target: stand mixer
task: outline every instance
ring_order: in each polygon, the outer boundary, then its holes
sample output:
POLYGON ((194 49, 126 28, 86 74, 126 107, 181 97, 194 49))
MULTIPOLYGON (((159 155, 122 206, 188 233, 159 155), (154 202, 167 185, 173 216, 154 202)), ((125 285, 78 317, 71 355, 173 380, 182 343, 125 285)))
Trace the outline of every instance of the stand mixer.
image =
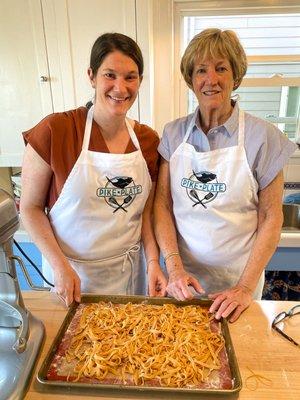
MULTIPOLYGON (((26 270, 21 258, 13 255, 13 236, 19 226, 19 218, 13 198, 4 190, 0 189, 0 400, 11 400, 24 398, 36 360, 41 349, 44 335, 44 327, 41 321, 37 319, 25 308, 18 282, 16 273, 15 262, 18 262, 23 270, 26 270)), ((33 287, 34 289, 43 290, 48 290, 48 288, 41 288, 33 287)))

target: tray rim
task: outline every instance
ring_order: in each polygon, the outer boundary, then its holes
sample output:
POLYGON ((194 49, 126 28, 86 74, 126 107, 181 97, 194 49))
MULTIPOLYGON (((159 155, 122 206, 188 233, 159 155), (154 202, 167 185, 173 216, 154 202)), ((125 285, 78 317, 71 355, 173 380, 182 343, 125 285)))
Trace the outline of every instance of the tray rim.
POLYGON ((83 294, 81 298, 81 303, 72 303, 46 355, 43 360, 36 377, 38 383, 41 387, 43 392, 55 389, 68 389, 68 393, 72 393, 72 390, 82 393, 83 389, 88 394, 99 394, 108 390, 144 393, 166 393, 208 395, 230 395, 237 394, 242 388, 242 381, 227 321, 224 317, 220 321, 222 334, 225 340, 225 347, 228 358, 233 384, 232 389, 219 389, 215 388, 209 389, 182 388, 168 387, 136 386, 119 384, 109 384, 59 381, 49 380, 46 378, 49 367, 65 332, 67 329, 79 305, 83 303, 91 303, 103 301, 124 304, 128 302, 137 304, 145 302, 149 304, 159 305, 168 304, 173 304, 179 306, 195 305, 207 307, 212 304, 212 300, 200 298, 194 298, 190 300, 183 301, 179 301, 173 298, 167 297, 134 296, 120 295, 105 295, 83 294))

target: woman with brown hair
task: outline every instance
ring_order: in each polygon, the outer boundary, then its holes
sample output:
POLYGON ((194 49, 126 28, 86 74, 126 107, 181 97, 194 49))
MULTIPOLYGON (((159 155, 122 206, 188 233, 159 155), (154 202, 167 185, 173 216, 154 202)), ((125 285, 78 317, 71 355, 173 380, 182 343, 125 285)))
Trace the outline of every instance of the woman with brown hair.
POLYGON ((154 237, 151 220, 158 161, 157 145, 159 141, 157 133, 147 126, 125 117, 136 98, 143 76, 143 58, 138 46, 130 37, 117 33, 108 33, 100 36, 93 45, 88 73, 91 84, 95 91, 94 103, 90 108, 82 107, 69 111, 50 115, 24 134, 27 143, 22 170, 21 216, 27 231, 46 259, 46 265, 42 270, 51 273, 57 295, 69 306, 73 300, 80 301, 80 291, 102 294, 145 294, 146 273, 140 261, 140 248, 142 239, 147 263, 150 295, 164 295, 166 282, 158 262, 158 248, 154 237))

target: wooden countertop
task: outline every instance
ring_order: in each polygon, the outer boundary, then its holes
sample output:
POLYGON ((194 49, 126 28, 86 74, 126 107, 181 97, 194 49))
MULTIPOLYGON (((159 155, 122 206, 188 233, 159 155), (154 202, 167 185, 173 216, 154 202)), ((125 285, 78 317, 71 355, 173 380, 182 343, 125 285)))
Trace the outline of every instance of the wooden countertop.
MULTIPOLYGON (((250 400, 275 400, 300 400, 300 348, 287 341, 280 335, 271 329, 271 322, 275 315, 282 311, 287 311, 299 302, 273 301, 259 301, 252 304, 234 324, 230 324, 230 331, 242 378, 243 386, 238 398, 250 400), (257 381, 257 387, 254 391, 254 379, 246 380, 251 374, 250 369, 271 381, 269 385, 257 381)), ((46 329, 46 339, 29 389, 25 398, 26 400, 59 399, 94 399, 95 396, 41 393, 36 390, 35 377, 42 361, 45 357, 52 342, 65 316, 67 311, 58 299, 55 294, 47 292, 30 292, 23 292, 23 297, 27 308, 37 317, 43 321, 46 329)), ((285 332, 289 334, 300 344, 300 314, 285 323, 285 332)), ((137 394, 131 395, 124 393, 123 400, 152 398, 150 396, 137 394)), ((120 399, 120 396, 101 394, 97 396, 106 399, 120 399)), ((168 399, 171 395, 166 393, 163 397, 156 396, 155 398, 168 399)), ((172 395, 172 400, 177 397, 172 395)), ((184 399, 189 399, 185 395, 184 399)))

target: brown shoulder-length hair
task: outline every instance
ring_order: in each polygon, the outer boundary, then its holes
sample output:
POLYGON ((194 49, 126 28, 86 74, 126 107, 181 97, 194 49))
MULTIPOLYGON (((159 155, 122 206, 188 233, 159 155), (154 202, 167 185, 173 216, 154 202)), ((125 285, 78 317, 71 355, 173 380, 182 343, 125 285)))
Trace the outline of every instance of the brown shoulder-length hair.
POLYGON ((115 51, 120 51, 125 55, 129 57, 136 63, 140 77, 143 75, 144 65, 142 53, 137 43, 130 37, 120 33, 104 33, 96 39, 91 51, 90 60, 90 68, 95 76, 99 68, 107 55, 115 51))

